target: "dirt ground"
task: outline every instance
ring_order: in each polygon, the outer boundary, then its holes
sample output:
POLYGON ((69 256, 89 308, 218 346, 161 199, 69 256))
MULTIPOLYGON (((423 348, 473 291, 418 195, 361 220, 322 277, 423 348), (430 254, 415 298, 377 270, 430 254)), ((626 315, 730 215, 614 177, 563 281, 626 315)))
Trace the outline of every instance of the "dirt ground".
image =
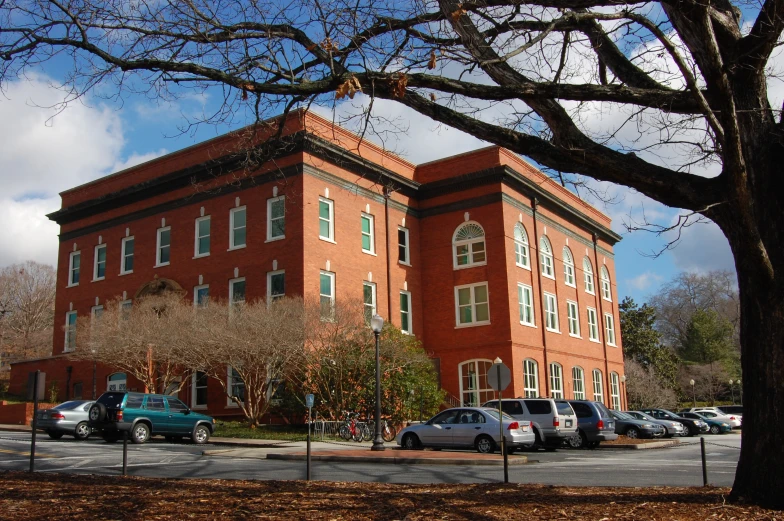
POLYGON ((408 485, 287 481, 252 481, 186 480, 15 472, 0 472, 0 520, 7 520, 182 520, 191 519, 226 520, 232 519, 331 520, 501 520, 522 519, 527 521, 560 519, 605 521, 618 520, 784 520, 784 513, 751 506, 726 504, 725 497, 730 490, 722 488, 585 488, 508 484, 452 485, 408 485))

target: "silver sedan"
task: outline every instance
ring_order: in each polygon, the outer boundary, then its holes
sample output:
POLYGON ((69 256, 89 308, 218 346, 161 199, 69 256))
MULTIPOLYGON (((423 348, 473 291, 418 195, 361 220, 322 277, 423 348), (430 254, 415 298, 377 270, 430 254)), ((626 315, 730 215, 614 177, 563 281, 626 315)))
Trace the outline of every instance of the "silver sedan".
POLYGON ((58 439, 67 434, 72 436, 78 440, 84 440, 88 438, 92 432, 88 424, 88 410, 95 401, 77 400, 62 403, 51 409, 39 410, 36 417, 36 428, 45 432, 53 439, 58 439))
POLYGON ((665 428, 664 437, 685 436, 688 431, 683 424, 675 421, 667 420, 662 420, 654 418, 644 413, 637 411, 623 411, 627 414, 639 420, 647 421, 652 423, 661 425, 665 428))
MULTIPOLYGON (((400 431, 396 439, 398 445, 405 449, 417 449, 426 447, 445 448, 473 448, 481 453, 493 453, 500 444, 501 437, 498 411, 490 408, 464 407, 449 409, 441 412, 425 423, 410 426, 400 431)), ((535 442, 535 436, 529 421, 516 420, 504 413, 501 419, 507 447, 509 452, 529 446, 535 442)))

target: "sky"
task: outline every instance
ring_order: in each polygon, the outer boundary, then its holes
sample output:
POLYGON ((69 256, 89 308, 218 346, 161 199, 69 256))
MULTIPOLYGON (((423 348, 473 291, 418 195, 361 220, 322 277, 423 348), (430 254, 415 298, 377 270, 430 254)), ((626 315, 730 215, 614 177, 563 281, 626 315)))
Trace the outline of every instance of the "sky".
MULTIPOLYGON (((0 187, 0 267, 29 260, 55 265, 58 246, 58 226, 46 218, 46 214, 59 209, 62 191, 210 138, 230 128, 205 127, 182 133, 185 116, 197 115, 211 104, 208 96, 189 97, 179 101, 158 104, 146 98, 127 97, 121 105, 89 95, 63 108, 57 105, 64 94, 55 88, 50 78, 38 73, 8 84, 0 96, 0 187)), ((643 207, 646 214, 663 222, 672 221, 678 213, 624 187, 608 186, 617 203, 596 206, 613 218, 613 228, 624 237, 615 247, 618 292, 621 297, 630 296, 640 303, 656 292, 659 286, 682 271, 703 272, 719 269, 735 270, 727 241, 713 223, 692 226, 684 230, 682 239, 676 248, 652 259, 648 254, 660 250, 666 241, 648 232, 626 233, 621 222, 631 214, 638 216, 643 207)), ((487 146, 482 141, 456 130, 439 125, 393 102, 376 100, 374 110, 388 118, 405 121, 406 131, 394 136, 383 145, 416 164, 487 146)))

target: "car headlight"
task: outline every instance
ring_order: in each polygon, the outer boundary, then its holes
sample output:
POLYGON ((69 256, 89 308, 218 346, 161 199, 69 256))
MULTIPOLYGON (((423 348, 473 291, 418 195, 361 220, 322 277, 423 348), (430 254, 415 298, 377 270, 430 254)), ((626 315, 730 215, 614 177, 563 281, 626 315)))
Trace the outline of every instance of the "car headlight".
POLYGON ((653 428, 653 425, 651 424, 643 424, 643 428, 653 428))
POLYGON ((722 423, 722 426, 725 427, 729 427, 729 424, 727 423, 722 423))

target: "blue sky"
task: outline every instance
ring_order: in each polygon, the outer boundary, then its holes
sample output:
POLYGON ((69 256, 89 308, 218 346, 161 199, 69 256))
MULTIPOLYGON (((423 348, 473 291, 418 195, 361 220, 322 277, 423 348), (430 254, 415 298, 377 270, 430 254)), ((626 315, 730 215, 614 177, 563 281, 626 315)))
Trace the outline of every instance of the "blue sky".
MULTIPOLYGON (((62 112, 50 107, 63 98, 45 75, 31 75, 26 79, 10 83, 0 99, 0 142, 5 143, 0 159, 0 176, 3 188, 0 198, 0 219, 5 224, 0 231, 0 267, 30 259, 51 264, 56 262, 58 227, 45 218, 45 214, 60 208, 59 192, 130 166, 191 145, 240 126, 246 121, 240 114, 232 124, 218 127, 206 125, 184 131, 187 118, 198 118, 214 104, 209 96, 190 96, 177 101, 159 104, 142 97, 127 97, 121 104, 90 96, 71 104, 62 112)), ((624 233, 621 220, 631 212, 637 215, 644 204, 646 214, 664 222, 671 221, 677 213, 624 188, 610 187, 619 202, 608 206, 596 205, 614 219, 614 228, 625 237, 615 248, 619 296, 629 295, 641 303, 664 282, 683 270, 702 271, 734 268, 726 240, 714 225, 699 225, 687 229, 679 247, 654 259, 640 253, 660 250, 665 241, 647 232, 624 233)), ((379 114, 406 123, 407 131, 393 136, 383 143, 385 147, 413 162, 423 162, 485 146, 481 141, 454 130, 440 126, 394 103, 381 101, 374 104, 379 114)))

